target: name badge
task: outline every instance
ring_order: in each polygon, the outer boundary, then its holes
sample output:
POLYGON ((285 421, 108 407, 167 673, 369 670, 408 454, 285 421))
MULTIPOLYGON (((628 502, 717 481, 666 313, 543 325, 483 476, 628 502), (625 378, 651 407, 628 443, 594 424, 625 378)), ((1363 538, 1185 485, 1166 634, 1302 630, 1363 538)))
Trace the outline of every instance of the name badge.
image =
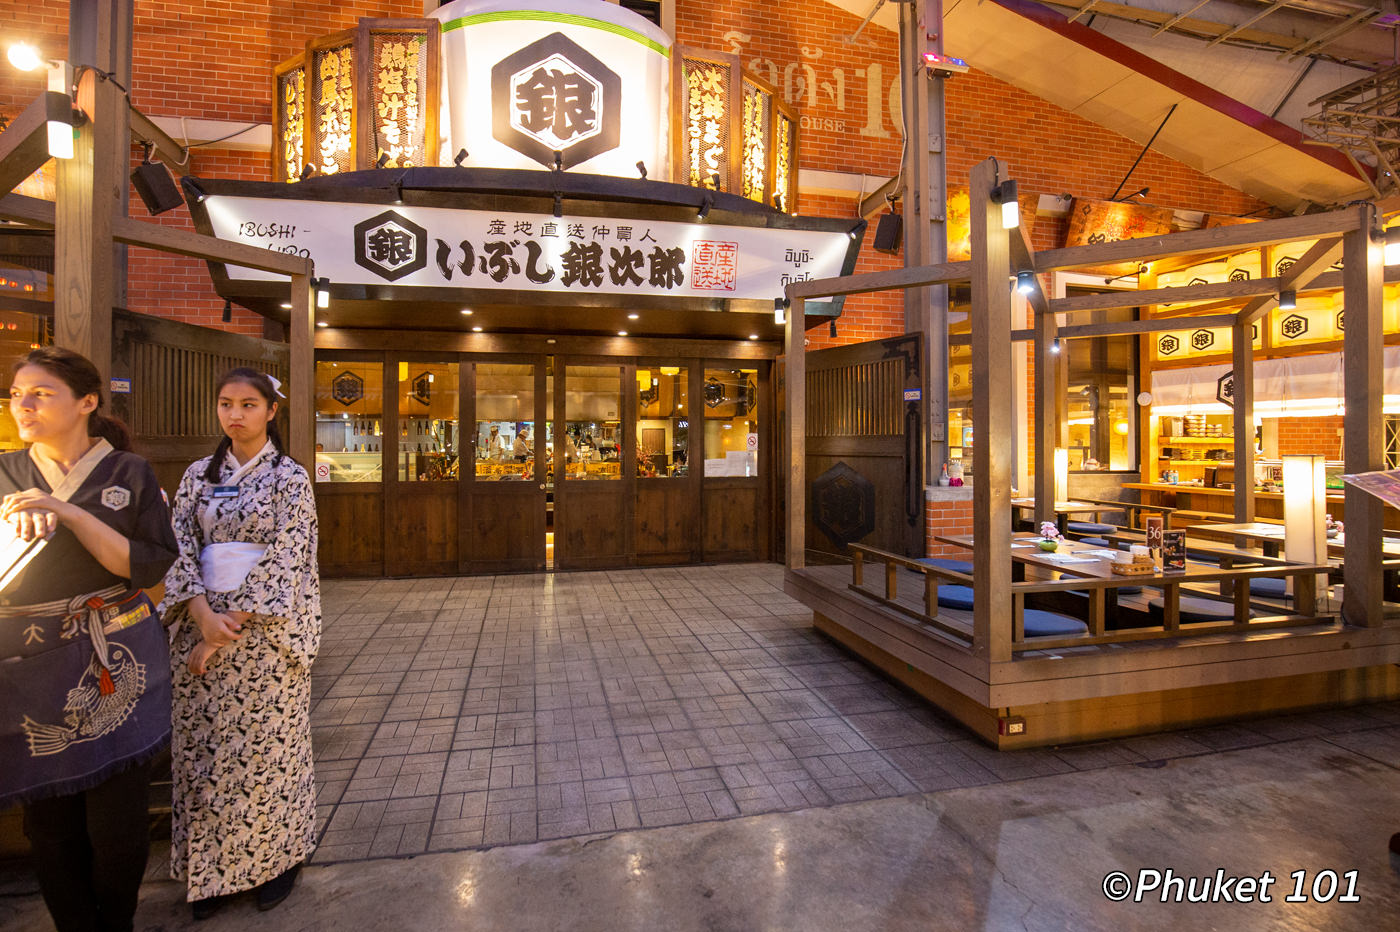
POLYGON ((225 499, 236 498, 238 495, 238 485, 232 485, 230 486, 224 485, 213 486, 211 490, 211 497, 214 499, 225 499))

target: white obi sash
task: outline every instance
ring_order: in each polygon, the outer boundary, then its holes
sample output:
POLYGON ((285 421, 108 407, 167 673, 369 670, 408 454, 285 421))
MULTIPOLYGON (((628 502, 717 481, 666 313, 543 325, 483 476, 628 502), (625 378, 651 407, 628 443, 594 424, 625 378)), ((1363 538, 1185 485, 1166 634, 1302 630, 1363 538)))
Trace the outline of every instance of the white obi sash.
MULTIPOLYGON (((240 588, 253 568, 267 550, 268 544, 242 541, 232 541, 207 544, 200 552, 201 573, 204 589, 208 592, 222 593, 235 591, 240 588)), ((235 467, 233 472, 221 485, 235 485, 268 455, 276 452, 270 441, 256 455, 243 464, 238 464, 231 451, 227 455, 228 461, 235 467)), ((208 540, 217 518, 216 513, 220 500, 212 497, 199 516, 204 538, 208 540)))

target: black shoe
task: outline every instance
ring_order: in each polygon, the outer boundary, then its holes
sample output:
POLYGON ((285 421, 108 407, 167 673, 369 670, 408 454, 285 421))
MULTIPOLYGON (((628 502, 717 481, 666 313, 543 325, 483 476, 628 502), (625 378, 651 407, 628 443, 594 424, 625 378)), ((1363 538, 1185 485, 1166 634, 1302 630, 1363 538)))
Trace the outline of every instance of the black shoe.
POLYGON ((270 910, 280 904, 290 894, 301 866, 297 864, 278 876, 257 887, 257 906, 260 911, 270 910))
POLYGON ((217 913, 228 902, 229 898, 226 894, 190 902, 193 919, 198 921, 208 919, 217 913))

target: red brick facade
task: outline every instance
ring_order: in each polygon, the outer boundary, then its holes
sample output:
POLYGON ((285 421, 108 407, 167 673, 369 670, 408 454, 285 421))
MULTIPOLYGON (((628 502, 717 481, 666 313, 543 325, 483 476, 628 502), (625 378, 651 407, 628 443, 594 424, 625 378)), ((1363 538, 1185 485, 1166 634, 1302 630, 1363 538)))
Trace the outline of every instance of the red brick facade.
POLYGON ((935 541, 937 536, 973 534, 972 498, 969 490, 965 498, 958 500, 947 500, 937 499, 926 501, 926 556, 968 559, 971 555, 967 549, 935 541))
POLYGON ((1280 456, 1291 455, 1323 455, 1332 460, 1341 459, 1342 439, 1339 434, 1345 419, 1341 416, 1321 416, 1317 417, 1290 417, 1277 419, 1278 431, 1278 452, 1280 456))

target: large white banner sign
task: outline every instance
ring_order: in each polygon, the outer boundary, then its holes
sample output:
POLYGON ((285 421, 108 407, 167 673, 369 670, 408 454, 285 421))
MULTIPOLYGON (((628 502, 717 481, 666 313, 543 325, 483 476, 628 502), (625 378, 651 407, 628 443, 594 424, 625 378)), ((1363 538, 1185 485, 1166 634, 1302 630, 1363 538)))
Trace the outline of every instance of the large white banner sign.
MULTIPOLYGON (((787 283, 839 276, 852 241, 847 233, 790 230, 650 220, 538 215, 504 212, 210 195, 203 202, 216 237, 312 258, 317 276, 341 283, 729 299, 770 300, 781 297, 787 283)), ((282 276, 229 265, 228 274, 232 279, 282 280, 282 276)))
POLYGON ((654 180, 669 180, 669 91, 671 38, 644 18, 618 5, 589 0, 455 0, 429 14, 442 21, 443 84, 442 89, 443 165, 463 149, 468 153, 461 165, 532 169, 555 167, 556 153, 563 169, 625 177, 635 175, 640 160, 654 180))

